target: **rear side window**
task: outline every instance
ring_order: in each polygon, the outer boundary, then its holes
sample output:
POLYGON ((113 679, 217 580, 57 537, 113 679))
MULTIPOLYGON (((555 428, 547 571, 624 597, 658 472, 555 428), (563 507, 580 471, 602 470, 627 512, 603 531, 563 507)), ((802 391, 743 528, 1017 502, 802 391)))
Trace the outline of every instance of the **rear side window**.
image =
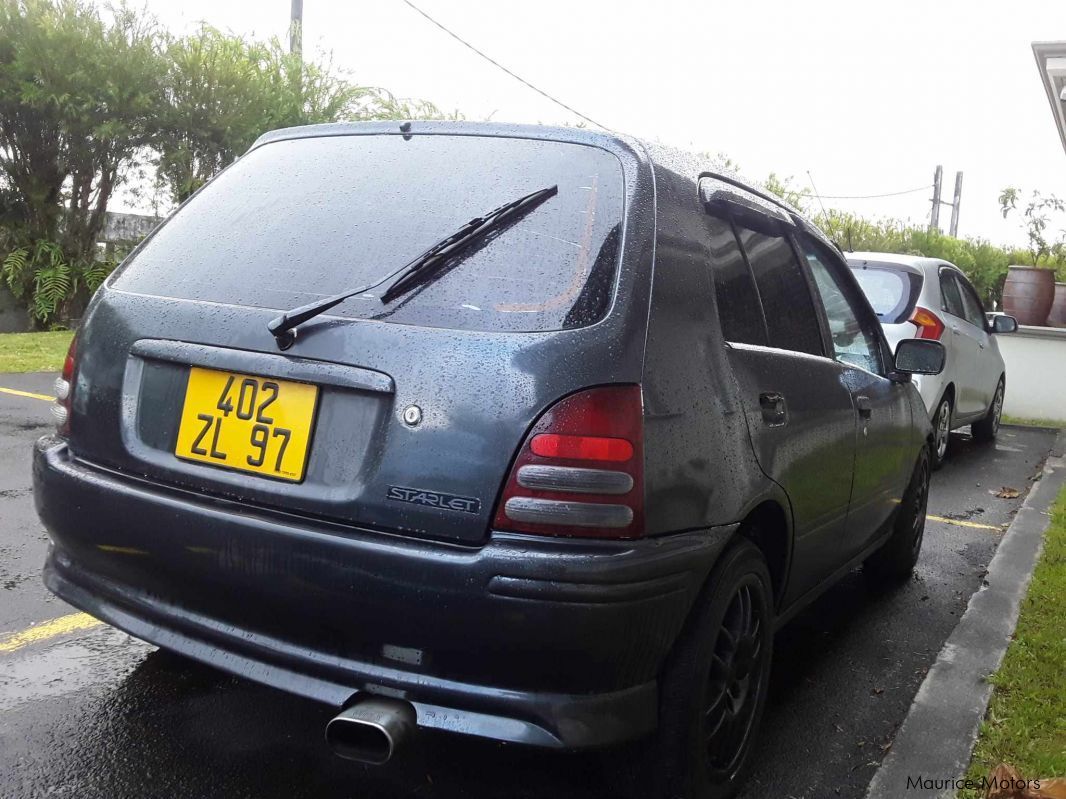
POLYGON ((886 264, 854 263, 850 264, 854 275, 871 306, 881 322, 888 324, 897 324, 905 321, 911 316, 922 287, 923 279, 921 275, 886 264))
POLYGON ((713 216, 707 216, 710 233, 711 262, 717 302, 718 314, 725 340, 735 342, 765 346, 767 342, 767 331, 753 277, 740 250, 730 221, 713 216))
POLYGON ((285 310, 376 281, 409 262, 471 220, 532 192, 557 185, 559 193, 455 259, 429 281, 387 305, 379 300, 388 283, 347 301, 328 312, 333 315, 433 327, 517 332, 577 328, 595 323, 605 316, 614 295, 623 209, 623 181, 620 161, 611 153, 595 147, 549 141, 480 136, 378 134, 329 136, 278 141, 259 147, 235 162, 167 222, 115 278, 114 288, 132 292, 277 310, 285 310))
POLYGON ((754 275, 763 307, 769 338, 769 345, 773 347, 824 356, 824 346, 809 286, 791 243, 784 235, 759 232, 737 223, 740 242, 754 275))
POLYGON ((939 275, 942 299, 942 309, 956 317, 962 319, 966 319, 966 313, 959 287, 951 270, 945 268, 940 270, 939 275))
POLYGON ((959 288, 966 320, 978 328, 984 329, 987 324, 983 309, 975 291, 966 279, 956 274, 954 276, 959 288))

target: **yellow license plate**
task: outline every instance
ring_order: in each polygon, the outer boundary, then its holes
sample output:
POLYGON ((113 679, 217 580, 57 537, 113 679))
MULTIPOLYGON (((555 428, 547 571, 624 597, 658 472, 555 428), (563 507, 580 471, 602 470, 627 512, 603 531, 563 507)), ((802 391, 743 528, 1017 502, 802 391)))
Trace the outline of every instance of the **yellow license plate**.
POLYGON ((175 449, 176 457, 299 483, 304 477, 307 457, 318 396, 318 387, 308 384, 192 367, 190 372, 175 449))

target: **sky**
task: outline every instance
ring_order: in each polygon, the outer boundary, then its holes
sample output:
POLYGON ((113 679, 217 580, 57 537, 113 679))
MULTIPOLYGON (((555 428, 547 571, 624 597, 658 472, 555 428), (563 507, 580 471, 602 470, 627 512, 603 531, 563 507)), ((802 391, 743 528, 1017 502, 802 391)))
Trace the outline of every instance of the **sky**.
MULTIPOLYGON (((609 128, 691 150, 727 154, 747 177, 761 181, 772 171, 825 195, 874 195, 931 186, 936 164, 944 167, 944 198, 950 201, 956 170, 964 171, 959 233, 1006 244, 1025 242, 1018 218, 1001 218, 996 196, 1007 185, 1066 196, 1066 160, 1031 48, 1032 41, 1066 39, 1066 9, 1061 0, 968 0, 810 0, 803 2, 545 0, 529 3, 482 0, 413 0, 422 10, 534 85, 609 128)), ((309 58, 329 58, 357 83, 383 87, 400 96, 426 99, 468 119, 574 125, 578 118, 521 84, 438 29, 401 0, 334 2, 304 0, 304 52, 309 58)), ((148 9, 174 32, 190 31, 202 21, 221 29, 256 37, 287 36, 291 0, 147 0, 148 9)), ((920 222, 929 220, 931 188, 875 199, 824 199, 826 207, 920 222)), ((951 208, 942 207, 941 226, 946 231, 951 208)))

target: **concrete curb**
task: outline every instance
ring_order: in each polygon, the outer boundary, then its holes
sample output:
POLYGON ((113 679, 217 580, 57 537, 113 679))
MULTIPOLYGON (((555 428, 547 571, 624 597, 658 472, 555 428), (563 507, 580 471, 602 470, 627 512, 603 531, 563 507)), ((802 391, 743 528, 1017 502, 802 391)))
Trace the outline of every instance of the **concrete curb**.
POLYGON ((988 568, 984 586, 972 595, 965 613, 943 647, 919 689, 889 753, 870 782, 866 799, 955 797, 954 781, 964 774, 969 765, 972 749, 993 690, 986 679, 998 669, 1014 630, 1022 601, 1043 545, 1043 535, 1050 522, 1048 511, 1066 481, 1066 431, 1059 432, 1045 466, 1042 477, 1033 487, 1001 541, 988 568))

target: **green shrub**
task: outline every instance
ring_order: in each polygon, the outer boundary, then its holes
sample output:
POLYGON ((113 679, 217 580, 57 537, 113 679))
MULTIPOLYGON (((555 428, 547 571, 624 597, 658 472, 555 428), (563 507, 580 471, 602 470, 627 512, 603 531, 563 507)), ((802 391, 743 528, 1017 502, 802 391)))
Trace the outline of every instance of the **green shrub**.
POLYGON ((25 301, 36 324, 45 328, 52 328, 60 324, 91 296, 116 266, 111 261, 69 262, 61 246, 55 242, 41 240, 12 249, 0 263, 0 278, 16 298, 25 301))

